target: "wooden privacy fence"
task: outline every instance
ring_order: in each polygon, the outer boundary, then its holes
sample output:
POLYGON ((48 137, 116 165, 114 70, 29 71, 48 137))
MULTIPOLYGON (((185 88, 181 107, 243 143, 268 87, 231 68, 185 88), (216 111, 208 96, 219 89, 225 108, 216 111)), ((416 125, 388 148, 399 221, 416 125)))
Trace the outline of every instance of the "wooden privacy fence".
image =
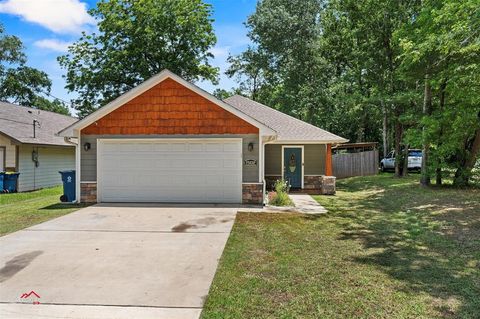
POLYGON ((332 155, 333 175, 338 178, 342 178, 355 176, 359 176, 374 175, 378 173, 378 169, 379 155, 378 150, 372 150, 368 151, 354 153, 344 153, 336 154, 332 155))

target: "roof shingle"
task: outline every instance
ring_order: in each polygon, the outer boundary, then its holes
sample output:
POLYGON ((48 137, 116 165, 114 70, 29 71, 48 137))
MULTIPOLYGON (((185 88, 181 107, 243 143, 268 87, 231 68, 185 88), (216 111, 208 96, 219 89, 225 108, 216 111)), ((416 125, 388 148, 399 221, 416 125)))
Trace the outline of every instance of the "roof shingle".
POLYGON ((343 143, 348 141, 348 140, 298 119, 262 104, 239 95, 235 95, 224 100, 227 103, 240 111, 264 124, 278 133, 277 140, 282 141, 295 141, 299 142, 303 141, 329 143, 343 143))
POLYGON ((72 117, 55 113, 3 102, 0 102, 0 132, 16 140, 21 143, 30 144, 52 145, 67 146, 73 146, 64 141, 64 138, 56 135, 57 132, 77 121, 77 119, 72 117), (36 138, 33 137, 33 120, 37 120, 41 125, 36 127, 36 138))

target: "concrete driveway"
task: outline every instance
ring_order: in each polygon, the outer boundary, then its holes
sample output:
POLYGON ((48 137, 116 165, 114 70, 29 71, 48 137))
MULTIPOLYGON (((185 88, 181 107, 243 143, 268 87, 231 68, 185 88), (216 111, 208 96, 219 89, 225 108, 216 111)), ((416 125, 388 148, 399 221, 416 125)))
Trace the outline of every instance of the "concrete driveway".
POLYGON ((120 205, 96 205, 0 238, 0 302, 0 318, 58 317, 68 318, 198 318, 235 218, 237 207, 194 206, 120 205), (32 290, 41 298, 32 294, 28 295, 32 290), (33 305, 37 300, 41 304, 33 305))

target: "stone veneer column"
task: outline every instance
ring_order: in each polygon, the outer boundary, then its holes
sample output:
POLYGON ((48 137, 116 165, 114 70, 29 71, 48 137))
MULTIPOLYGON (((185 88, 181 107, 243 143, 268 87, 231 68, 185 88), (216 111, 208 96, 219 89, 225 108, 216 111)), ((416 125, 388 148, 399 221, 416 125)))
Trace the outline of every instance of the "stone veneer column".
POLYGON ((334 195, 336 192, 336 177, 334 176, 317 175, 313 176, 312 174, 308 176, 304 176, 304 190, 312 192, 314 191, 318 191, 318 193, 325 195, 334 195))
POLYGON ((336 177, 334 176, 323 176, 322 179, 321 194, 326 195, 334 195, 336 192, 336 177))
POLYGON ((80 202, 83 203, 96 203, 97 201, 97 183, 85 182, 81 182, 80 185, 80 202))
POLYGON ((247 204, 262 205, 263 203, 263 183, 243 183, 242 186, 242 204, 247 204))

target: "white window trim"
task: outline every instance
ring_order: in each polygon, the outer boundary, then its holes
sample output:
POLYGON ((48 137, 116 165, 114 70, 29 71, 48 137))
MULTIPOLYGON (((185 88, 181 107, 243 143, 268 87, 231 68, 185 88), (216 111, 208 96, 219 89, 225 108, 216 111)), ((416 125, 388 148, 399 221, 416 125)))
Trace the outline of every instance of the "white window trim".
POLYGON ((304 189, 304 145, 282 145, 281 162, 282 181, 283 179, 284 181, 284 174, 285 170, 284 163, 284 152, 285 148, 300 148, 302 153, 301 166, 301 189, 304 189))

